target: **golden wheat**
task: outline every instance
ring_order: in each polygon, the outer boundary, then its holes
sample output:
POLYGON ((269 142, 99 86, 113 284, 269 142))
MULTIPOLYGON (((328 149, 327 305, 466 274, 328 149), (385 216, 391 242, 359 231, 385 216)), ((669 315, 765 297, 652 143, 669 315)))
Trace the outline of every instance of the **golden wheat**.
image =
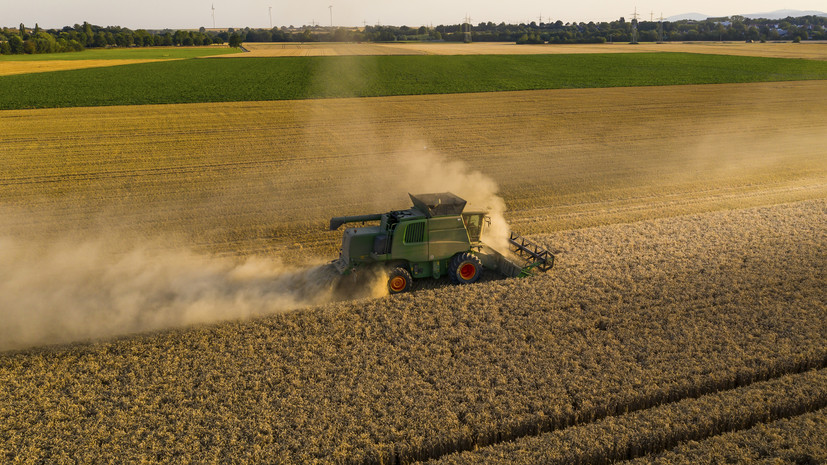
POLYGON ((804 464, 819 464, 827 462, 827 450, 824 446, 824 439, 827 435, 827 408, 814 412, 766 424, 760 424, 748 430, 728 433, 702 441, 689 441, 668 452, 621 463, 631 465, 652 463, 662 465, 700 465, 724 463, 761 464, 787 463, 804 464))
POLYGON ((701 53, 748 56, 813 59, 822 60, 827 59, 827 50, 820 44, 768 43, 764 44, 726 43, 713 43, 621 44, 540 45, 536 46, 497 42, 481 42, 469 44, 449 43, 352 44, 336 43, 244 43, 245 47, 252 53, 234 56, 239 57, 274 56, 319 56, 342 55, 401 55, 418 54, 441 55, 466 55, 489 54, 507 55, 542 54, 617 53, 664 52, 701 53))
POLYGON ((31 61, 4 61, 0 67, 0 76, 69 70, 112 66, 159 61, 158 59, 103 59, 99 60, 53 60, 31 61))
POLYGON ((406 463, 639 410, 823 366, 827 344, 824 322, 824 200, 771 207, 715 213, 564 232, 537 239, 559 248, 558 266, 551 275, 522 280, 496 280, 472 286, 448 286, 391 298, 340 303, 262 319, 165 332, 90 344, 7 353, 0 357, 0 439, 7 461, 53 461, 81 454, 90 461, 170 462, 182 457, 195 461, 295 463, 406 463))
MULTIPOLYGON (((698 463, 699 449, 709 454, 711 447, 698 448, 681 445, 672 452, 654 455, 680 443, 701 440, 711 436, 750 428, 755 425, 797 415, 827 406, 827 369, 783 377, 697 398, 690 398, 650 409, 603 419, 595 422, 479 449, 475 451, 445 456, 434 463, 439 465, 482 464, 534 464, 609 463, 650 454, 630 463, 680 463, 682 458, 684 463, 698 463)), ((827 453, 822 444, 813 444, 808 448, 812 453, 822 456, 827 453)), ((725 434, 723 438, 714 438, 706 442, 716 444, 732 440, 725 434)))

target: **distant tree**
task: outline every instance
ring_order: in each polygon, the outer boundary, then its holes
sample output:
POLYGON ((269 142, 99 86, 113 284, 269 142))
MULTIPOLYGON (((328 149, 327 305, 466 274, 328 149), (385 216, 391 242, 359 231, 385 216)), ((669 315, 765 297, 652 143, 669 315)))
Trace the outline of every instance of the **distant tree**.
POLYGON ((23 23, 19 23, 19 34, 22 40, 26 41, 29 37, 29 36, 23 23))
POLYGON ((74 52, 82 51, 84 48, 82 44, 78 41, 74 39, 70 39, 67 44, 67 51, 76 51, 74 52))
POLYGON ((340 42, 345 42, 351 40, 350 36, 345 28, 336 28, 333 35, 333 41, 340 42))
POLYGON ((8 42, 12 54, 20 54, 24 53, 23 45, 24 43, 23 39, 18 35, 11 35, 8 42))
POLYGON ((102 32, 100 32, 93 35, 93 46, 101 48, 106 46, 107 44, 105 36, 102 32))
POLYGON ((8 41, 2 41, 4 42, 0 42, 0 54, 5 55, 13 54, 12 53, 10 45, 8 41))
POLYGON ((176 30, 173 36, 173 44, 176 45, 182 45, 184 41, 188 36, 187 32, 180 30, 176 30))
POLYGON ((87 22, 83 22, 83 32, 86 36, 86 40, 85 45, 88 47, 94 46, 94 37, 95 35, 91 25, 87 22))
POLYGON ((32 35, 29 41, 34 42, 35 46, 35 53, 52 53, 60 51, 56 39, 52 35, 45 32, 40 32, 32 35))
POLYGON ((239 48, 241 45, 241 40, 240 36, 236 33, 235 32, 230 35, 228 43, 231 48, 239 48))
POLYGON ((134 41, 131 35, 123 31, 115 36, 116 45, 119 47, 128 47, 134 44, 134 41))

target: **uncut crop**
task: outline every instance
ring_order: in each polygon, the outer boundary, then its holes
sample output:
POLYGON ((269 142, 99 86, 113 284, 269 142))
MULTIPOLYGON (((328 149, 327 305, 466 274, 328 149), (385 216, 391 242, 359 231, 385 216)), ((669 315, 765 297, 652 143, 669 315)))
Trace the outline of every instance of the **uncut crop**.
POLYGON ((820 200, 587 229, 535 237, 558 250, 558 264, 553 274, 524 280, 493 281, 472 286, 435 288, 395 298, 341 303, 252 321, 191 328, 96 343, 8 353, 0 356, 0 443, 5 461, 57 461, 66 456, 86 461, 172 462, 181 456, 193 461, 296 463, 406 463, 649 408, 825 366, 827 341, 824 318, 825 201, 820 200))
POLYGON ((724 463, 775 464, 779 463, 818 464, 827 462, 827 449, 824 445, 824 439, 827 435, 827 408, 821 410, 795 417, 757 426, 748 430, 729 433, 702 441, 691 441, 668 452, 623 463, 631 465, 653 464, 664 465, 694 465, 724 463))
POLYGON ((159 62, 112 67, 0 77, 0 109, 271 100, 459 93, 543 89, 648 86, 814 80, 827 79, 827 61, 674 53, 634 53, 624 54, 426 56, 372 56, 197 59, 159 62))
MULTIPOLYGON (((654 454, 679 443, 701 440, 724 433, 726 437, 707 440, 711 445, 731 440, 727 432, 748 429, 756 425, 802 414, 818 409, 827 405, 827 369, 790 375, 696 398, 690 398, 646 410, 610 417, 593 422, 458 454, 448 455, 433 463, 441 465, 482 464, 534 464, 609 463, 650 454, 632 463, 676 463, 675 457, 679 457, 687 463, 697 463, 701 451, 709 452, 711 448, 681 445, 673 452, 661 454, 659 458, 654 454), (692 451, 685 457, 681 457, 681 451, 692 451)), ((827 454, 827 446, 816 443, 805 448, 820 456, 827 454)), ((750 456, 741 451, 743 461, 750 456)), ((813 433, 807 431, 802 438, 809 436, 813 433)), ((773 425, 765 425, 764 429, 772 429, 773 425)), ((804 420, 791 419, 791 423, 804 420)))

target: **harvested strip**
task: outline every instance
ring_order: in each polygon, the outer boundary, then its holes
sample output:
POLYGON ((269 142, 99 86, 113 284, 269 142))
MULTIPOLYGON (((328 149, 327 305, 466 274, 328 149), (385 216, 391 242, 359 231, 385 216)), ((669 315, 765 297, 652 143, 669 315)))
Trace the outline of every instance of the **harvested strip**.
MULTIPOLYGON (((731 390, 688 399, 637 412, 605 419, 595 422, 479 449, 443 457, 434 463, 442 465, 485 464, 538 464, 605 463, 637 457, 649 453, 657 453, 683 442, 697 440, 731 431, 746 429, 758 424, 798 415, 827 406, 827 370, 823 369, 783 377, 731 390)), ((827 453, 827 449, 822 444, 821 453, 827 453)), ((648 462, 644 458, 634 463, 648 462)), ((669 460, 657 463, 675 463, 669 460)))
POLYGON ((306 263, 309 255, 333 260, 339 252, 340 235, 326 231, 326 223, 334 216, 382 212, 409 206, 407 192, 462 189, 455 180, 435 181, 444 164, 434 154, 444 154, 447 162, 459 160, 498 182, 512 228, 523 235, 827 197, 827 161, 823 148, 827 142, 827 105, 810 105, 825 96, 825 81, 810 82, 540 91, 353 99, 0 111, 0 202, 26 210, 18 217, 2 212, 0 227, 8 227, 27 238, 36 232, 56 235, 68 229, 114 224, 149 234, 180 234, 202 251, 240 254, 278 254, 292 263, 306 263), (245 121, 241 127, 226 121, 245 121))
POLYGON ((0 76, 58 71, 67 70, 114 66, 138 63, 145 63, 157 61, 163 61, 160 59, 101 59, 97 60, 55 60, 33 61, 5 61, 0 64, 0 76))

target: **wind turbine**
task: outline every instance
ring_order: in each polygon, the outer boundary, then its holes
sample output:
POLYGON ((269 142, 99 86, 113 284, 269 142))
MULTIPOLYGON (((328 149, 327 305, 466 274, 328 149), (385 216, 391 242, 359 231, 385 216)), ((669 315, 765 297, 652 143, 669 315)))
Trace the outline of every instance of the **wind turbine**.
POLYGON ((331 5, 329 6, 330 14, 330 26, 333 27, 333 16, 332 12, 333 6, 331 5))
POLYGON ((270 25, 271 30, 273 26, 272 19, 272 6, 268 6, 268 13, 270 25))
POLYGON ((212 5, 212 13, 213 25, 213 29, 215 29, 216 28, 215 23, 215 11, 214 2, 212 5))

